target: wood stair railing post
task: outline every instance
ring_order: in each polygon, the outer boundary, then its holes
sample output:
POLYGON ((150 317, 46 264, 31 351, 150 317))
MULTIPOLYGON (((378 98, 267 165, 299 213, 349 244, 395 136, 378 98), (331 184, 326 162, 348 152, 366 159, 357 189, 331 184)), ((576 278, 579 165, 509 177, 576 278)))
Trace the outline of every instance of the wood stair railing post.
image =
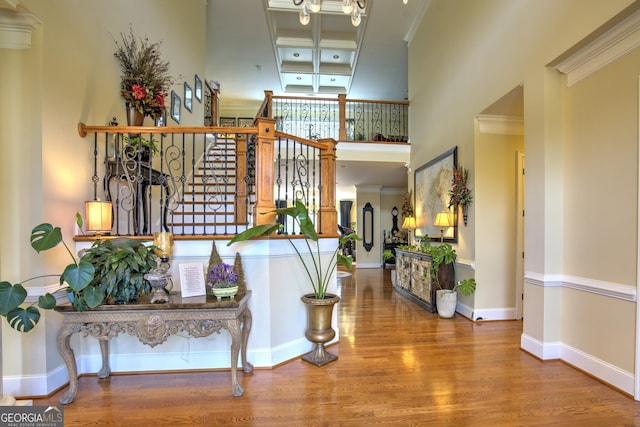
POLYGON ((245 225, 248 217, 247 198, 247 182, 241 178, 247 176, 247 168, 246 164, 247 152, 247 140, 245 136, 237 140, 236 149, 236 163, 237 167, 236 174, 236 187, 235 208, 234 210, 236 223, 245 225))
POLYGON ((347 136, 346 125, 346 94, 338 94, 339 110, 339 141, 346 141, 347 136))
POLYGON ((321 195, 320 218, 320 228, 318 232, 324 235, 332 235, 337 234, 338 218, 336 207, 336 150, 337 142, 333 139, 322 139, 317 141, 323 145, 320 151, 321 171, 321 195))
POLYGON ((276 224, 276 214, 269 211, 275 210, 274 191, 274 170, 275 120, 263 118, 257 119, 258 133, 256 144, 256 202, 254 210, 254 225, 269 224, 276 224), (267 214, 262 214, 265 212, 270 212, 267 214))

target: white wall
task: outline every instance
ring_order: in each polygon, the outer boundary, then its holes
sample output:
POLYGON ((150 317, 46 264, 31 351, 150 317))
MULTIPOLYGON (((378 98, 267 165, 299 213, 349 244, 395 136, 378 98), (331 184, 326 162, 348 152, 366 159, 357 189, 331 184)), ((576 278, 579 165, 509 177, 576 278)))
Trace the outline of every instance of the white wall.
MULTIPOLYGON (((62 227, 65 240, 72 246, 75 213, 83 210, 83 202, 93 197, 91 180, 92 148, 87 140, 80 138, 77 131, 78 122, 94 125, 105 125, 115 116, 124 123, 124 102, 119 93, 120 75, 119 65, 113 55, 115 50, 114 39, 133 26, 135 33, 155 41, 161 40, 162 56, 170 62, 170 71, 176 82, 172 88, 182 95, 184 81, 193 82, 196 73, 204 77, 205 31, 205 5, 203 1, 141 0, 134 2, 119 0, 104 2, 97 0, 24 0, 20 5, 43 22, 33 33, 31 49, 24 51, 0 50, 1 87, 3 92, 0 169, 7 179, 3 180, 2 198, 16 208, 1 212, 0 270, 3 280, 19 281, 42 272, 58 274, 70 260, 62 247, 37 256, 28 244, 31 229, 41 222, 49 222, 62 227)), ((12 380, 27 375, 36 380, 38 387, 25 390, 4 389, 8 393, 18 395, 46 394, 52 390, 46 378, 62 363, 53 342, 59 316, 48 312, 35 330, 24 337, 3 325, 3 375, 12 380)), ((203 106, 195 100, 193 114, 182 110, 182 125, 202 124, 203 106)), ((34 286, 55 283, 54 279, 28 284, 34 286)))
MULTIPOLYGON (((620 300, 602 295, 595 296, 567 290, 575 278, 581 284, 593 279, 610 284, 636 285, 637 214, 637 77, 640 71, 635 58, 617 68, 615 64, 575 87, 565 91, 559 72, 547 66, 634 2, 630 0, 603 2, 594 0, 536 1, 485 0, 476 2, 433 0, 409 47, 410 134, 413 140, 410 166, 414 169, 456 145, 464 164, 477 167, 471 171, 476 180, 486 175, 488 166, 474 149, 474 118, 485 108, 520 84, 524 86, 524 143, 526 160, 525 219, 525 268, 526 272, 523 347, 542 358, 560 357, 628 392, 634 391, 628 379, 633 377, 635 301, 620 300), (600 228, 605 207, 615 209, 619 236, 603 239, 607 233, 600 228), (584 328, 595 333, 578 333, 578 328, 584 328), (605 331, 611 334, 603 341, 605 331)), ((511 299, 504 287, 491 288, 485 281, 496 274, 488 263, 481 262, 498 226, 487 217, 475 214, 468 227, 459 229, 460 241, 457 250, 462 257, 477 261, 475 276, 480 279, 475 304, 501 304, 511 299), (468 246, 468 233, 476 236, 475 247, 468 246)), ((481 208, 480 197, 490 197, 477 188, 476 208, 481 208)))

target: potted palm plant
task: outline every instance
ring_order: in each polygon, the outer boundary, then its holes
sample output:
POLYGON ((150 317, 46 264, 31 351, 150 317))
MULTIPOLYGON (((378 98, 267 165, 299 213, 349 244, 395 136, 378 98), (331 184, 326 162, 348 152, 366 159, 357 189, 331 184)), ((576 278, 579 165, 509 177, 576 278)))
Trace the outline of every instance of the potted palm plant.
MULTIPOLYGON (((322 366, 337 359, 337 356, 326 351, 324 345, 336 336, 331 326, 331 320, 334 305, 340 301, 339 296, 327 293, 331 278, 338 265, 345 266, 349 271, 352 266, 352 258, 340 253, 339 248, 351 239, 362 240, 356 233, 340 236, 338 244, 330 259, 329 263, 323 265, 319 246, 310 242, 317 242, 319 238, 317 234, 313 223, 309 216, 308 209, 302 200, 297 199, 294 206, 276 209, 270 213, 291 217, 303 235, 309 257, 304 257, 292 240, 288 239, 295 251, 311 283, 313 292, 302 296, 301 299, 307 309, 307 328, 305 332, 305 337, 314 344, 314 350, 302 356, 302 359, 317 366, 322 366)), ((261 236, 269 235, 283 228, 283 224, 265 224, 252 227, 238 234, 227 245, 261 236)))

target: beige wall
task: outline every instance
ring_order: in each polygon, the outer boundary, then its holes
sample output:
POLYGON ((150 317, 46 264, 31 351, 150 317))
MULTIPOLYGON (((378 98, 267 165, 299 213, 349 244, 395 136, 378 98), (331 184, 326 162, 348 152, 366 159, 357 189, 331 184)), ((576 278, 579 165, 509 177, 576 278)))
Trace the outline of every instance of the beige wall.
MULTIPOLYGON (((475 145, 475 179, 471 185, 475 184, 475 205, 472 217, 476 223, 491 225, 476 228, 475 241, 476 281, 482 285, 476 292, 474 309, 479 310, 496 310, 508 313, 515 309, 516 235, 516 187, 517 181, 516 158, 517 152, 524 149, 523 136, 477 133, 475 145)), ((466 233, 461 232, 460 245, 465 245, 466 233)), ((464 230, 462 220, 459 227, 464 230)), ((493 317, 482 315, 485 319, 493 317)))
MULTIPOLYGON (((637 282, 638 154, 638 79, 640 75, 640 51, 636 50, 571 87, 563 83, 563 129, 564 135, 563 184, 563 274, 635 287, 637 282)), ((563 315, 562 341, 632 372, 634 368, 635 318, 635 303, 615 300, 566 289, 563 298, 563 315), (593 312, 606 313, 605 323, 590 317, 593 312)))
MULTIPOLYGON (((0 168, 3 179, 2 199, 18 207, 1 213, 0 269, 3 280, 19 280, 36 275, 40 270, 57 275, 70 260, 62 247, 39 256, 28 246, 30 230, 40 222, 48 222, 62 227, 65 240, 72 244, 75 213, 82 210, 84 201, 93 197, 91 181, 92 148, 87 140, 80 138, 76 129, 78 122, 94 125, 106 125, 115 115, 124 124, 124 103, 119 93, 120 74, 119 65, 113 56, 115 50, 114 39, 133 26, 135 35, 148 36, 151 41, 161 41, 162 56, 170 62, 170 72, 176 81, 172 87, 183 99, 183 81, 192 84, 196 73, 205 79, 205 3, 199 0, 180 1, 164 0, 115 0, 107 2, 96 0, 23 0, 21 5, 43 22, 33 33, 31 50, 13 51, 0 49, 1 91, 3 95, 0 168)), ((46 329, 57 329, 55 313, 49 313, 37 330, 24 337, 3 325, 3 375, 43 374, 61 363, 52 341, 56 334, 43 334, 46 329), (42 342, 42 350, 35 352, 32 343, 42 342)), ((201 125, 203 115, 202 105, 194 99, 192 114, 182 109, 183 125, 201 125)), ((44 284, 56 283, 55 277, 44 284)))
MULTIPOLYGON (((432 0, 421 24, 409 46, 410 133, 412 141, 411 165, 414 169, 456 145, 463 164, 469 166, 476 185, 476 200, 469 226, 459 228, 460 241, 457 250, 460 256, 477 262, 475 276, 479 279, 475 305, 484 307, 511 303, 511 288, 493 283, 507 280, 505 271, 496 271, 490 262, 496 226, 489 216, 477 211, 494 195, 481 186, 492 163, 474 148, 474 117, 520 83, 524 89, 524 147, 526 159, 525 218, 525 276, 524 335, 545 351, 558 344, 560 348, 552 357, 563 357, 569 352, 585 354, 590 363, 607 368, 608 363, 633 374, 635 303, 595 294, 565 289, 566 276, 635 286, 637 234, 637 181, 638 77, 640 69, 635 53, 571 88, 564 90, 565 80, 549 64, 632 3, 628 0, 607 1, 589 0, 538 1, 485 0, 481 1, 432 0), (602 227, 603 214, 615 210, 616 226, 602 227), (578 328, 590 328, 587 312, 599 326, 578 334, 578 328)), ((509 249, 500 244, 499 252, 509 249)))

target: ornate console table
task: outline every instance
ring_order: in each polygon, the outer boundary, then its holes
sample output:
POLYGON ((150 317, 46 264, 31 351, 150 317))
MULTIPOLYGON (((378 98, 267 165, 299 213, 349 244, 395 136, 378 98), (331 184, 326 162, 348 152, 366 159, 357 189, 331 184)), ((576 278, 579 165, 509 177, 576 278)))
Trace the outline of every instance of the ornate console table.
POLYGON ((80 332, 85 336, 92 336, 99 340, 102 356, 102 367, 98 374, 98 378, 106 378, 111 374, 108 357, 110 339, 124 332, 136 337, 143 343, 153 347, 164 342, 171 335, 184 331, 194 337, 205 337, 225 329, 231 334, 231 365, 232 395, 237 398, 245 392, 237 380, 237 362, 241 350, 243 372, 252 372, 253 367, 246 359, 246 349, 252 321, 251 313, 247 305, 251 292, 247 290, 236 295, 235 299, 218 301, 213 297, 182 298, 180 294, 171 295, 169 302, 164 304, 151 304, 146 299, 136 304, 122 305, 102 305, 94 309, 78 312, 69 304, 60 305, 55 309, 65 317, 57 338, 57 346, 68 370, 70 386, 60 400, 62 404, 71 403, 75 398, 78 388, 77 366, 73 350, 70 346, 70 339, 73 334, 80 332))

